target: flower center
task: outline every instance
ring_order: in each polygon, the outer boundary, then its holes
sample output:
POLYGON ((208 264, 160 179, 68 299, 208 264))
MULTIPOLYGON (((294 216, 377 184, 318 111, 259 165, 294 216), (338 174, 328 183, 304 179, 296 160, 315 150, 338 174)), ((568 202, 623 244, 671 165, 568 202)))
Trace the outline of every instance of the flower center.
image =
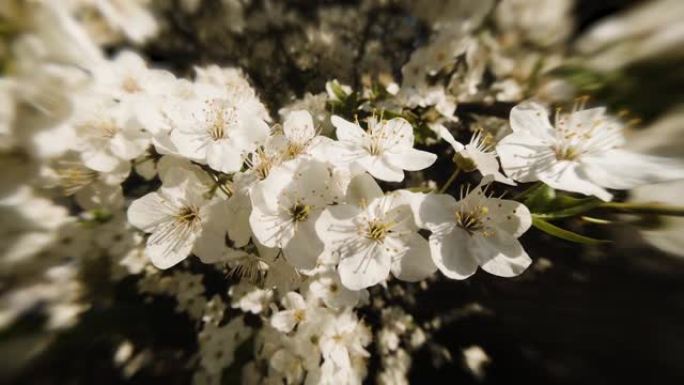
POLYGON ((556 145, 553 149, 555 156, 557 160, 573 160, 578 159, 579 153, 574 147, 567 145, 556 145))
POLYGON ((455 216, 456 220, 456 224, 467 232, 472 235, 476 232, 482 232, 486 234, 485 225, 483 219, 489 212, 487 207, 480 206, 472 210, 462 209, 456 211, 455 216))
POLYGON ((220 102, 210 101, 208 104, 211 111, 208 123, 208 131, 209 135, 214 142, 225 138, 228 134, 227 129, 228 128, 236 123, 235 109, 231 107, 227 107, 220 102))
POLYGON ((118 131, 118 127, 112 122, 102 122, 99 126, 100 129, 103 137, 107 139, 110 139, 114 137, 118 131))
POLYGON ((136 79, 131 76, 127 76, 123 81, 121 85, 123 90, 128 93, 136 93, 142 91, 142 89, 136 80, 136 79))
POLYGON ((290 214, 292 218, 296 222, 302 222, 308 219, 310 212, 311 207, 307 205, 300 203, 296 203, 290 210, 290 214))
POLYGON ((200 218, 199 213, 199 209, 195 206, 191 205, 189 206, 185 206, 181 208, 176 216, 176 221, 183 224, 193 225, 198 222, 200 218))
POLYGON ((301 322, 305 320, 305 311, 302 309, 298 309, 294 311, 294 317, 297 322, 301 322))
POLYGON ((382 149, 383 150, 378 137, 375 136, 371 138, 371 142, 369 148, 369 153, 374 156, 383 154, 382 153, 382 149))
POLYGON ((276 156, 272 155, 268 153, 261 147, 252 153, 250 158, 246 159, 247 165, 257 176, 261 180, 265 179, 269 174, 271 169, 280 162, 280 153, 276 156))
POLYGON ((98 172, 84 167, 76 166, 72 166, 68 167, 60 168, 56 170, 62 187, 66 195, 69 196, 74 194, 84 187, 89 185, 97 180, 99 174, 98 172))
POLYGON ((301 143, 289 142, 286 151, 286 155, 288 159, 294 159, 295 157, 303 152, 306 146, 305 145, 301 143))
POLYGON ((378 242, 382 242, 391 228, 391 223, 385 223, 376 219, 369 222, 367 227, 365 236, 369 239, 378 242))

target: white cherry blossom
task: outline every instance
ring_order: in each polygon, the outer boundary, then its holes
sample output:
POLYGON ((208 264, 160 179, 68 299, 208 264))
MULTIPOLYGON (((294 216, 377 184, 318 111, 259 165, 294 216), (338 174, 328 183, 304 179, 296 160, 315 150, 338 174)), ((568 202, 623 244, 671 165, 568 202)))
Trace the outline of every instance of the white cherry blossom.
POLYGON ((174 75, 167 71, 149 68, 143 57, 132 51, 122 51, 111 60, 102 60, 92 69, 95 81, 95 86, 97 90, 110 95, 117 100, 126 103, 131 103, 135 108, 137 113, 144 114, 149 105, 144 104, 151 98, 165 95, 174 84, 176 79, 174 75))
POLYGON ((411 206, 412 194, 405 191, 397 191, 385 195, 369 174, 360 174, 353 179, 349 186, 345 203, 328 207, 316 224, 316 230, 326 246, 326 252, 336 254, 339 258, 338 269, 343 285, 352 290, 363 289, 385 281, 391 271, 397 278, 408 281, 418 281, 432 274, 436 268, 429 255, 429 247, 427 242, 418 232, 411 206))
POLYGON ((110 172, 119 166, 123 162, 127 162, 141 155, 148 148, 150 141, 148 135, 132 116, 129 105, 114 102, 113 100, 88 94, 78 102, 78 111, 73 123, 76 138, 75 149, 79 151, 81 158, 86 166, 94 170, 102 172, 110 172))
POLYGON ((267 124, 237 100, 224 98, 211 91, 206 94, 177 106, 168 111, 168 116, 172 123, 172 129, 170 139, 180 155, 201 163, 209 165, 212 169, 227 173, 235 172, 240 170, 247 155, 256 148, 257 144, 264 141, 268 135, 270 130, 267 124))
POLYGON ((284 160, 293 159, 300 156, 314 158, 323 161, 325 161, 329 155, 325 150, 329 150, 333 142, 331 139, 323 136, 317 135, 312 116, 308 111, 300 110, 296 110, 291 112, 287 115, 283 124, 283 135, 274 141, 272 145, 280 151, 284 160))
POLYGON ((271 172, 268 177, 254 186, 251 191, 252 211, 249 222, 254 235, 264 246, 281 248, 287 261, 298 269, 310 269, 315 267, 318 257, 323 250, 323 246, 314 229, 314 223, 326 206, 334 202, 337 197, 331 185, 331 175, 327 164, 313 160, 300 159, 287 162, 271 172))
POLYGON ((320 341, 321 354, 328 363, 332 365, 332 370, 333 374, 336 379, 333 383, 361 383, 354 366, 355 357, 368 357, 369 353, 365 350, 364 346, 367 345, 371 337, 370 333, 363 323, 358 320, 355 314, 350 309, 343 312, 325 325, 320 341))
POLYGON ((202 235, 203 231, 210 232, 211 215, 215 209, 202 191, 200 182, 192 173, 182 169, 175 169, 170 171, 166 177, 165 184, 158 191, 149 193, 133 202, 128 209, 128 221, 134 226, 146 232, 151 234, 147 240, 145 252, 155 266, 161 269, 166 269, 173 266, 188 257, 193 251, 199 256, 210 260, 215 258, 214 253, 220 254, 225 245, 222 237, 205 237, 202 242, 196 242, 202 235))
MULTIPOLYGON (((530 264, 531 260, 517 239, 531 226, 531 216, 529 210, 521 203, 509 200, 488 197, 480 184, 458 202, 451 195, 439 194, 427 194, 418 208, 420 225, 432 232, 429 241, 432 257, 441 272, 451 279, 464 279, 474 274, 479 266, 490 274, 505 277, 519 276, 530 264)), ((488 177, 485 182, 492 180, 488 177)))
POLYGON ((363 130, 357 123, 349 122, 338 116, 332 116, 331 121, 336 128, 336 133, 341 152, 339 161, 362 168, 378 179, 396 182, 404 180, 404 170, 413 171, 425 169, 434 163, 437 157, 431 153, 414 149, 414 141, 413 128, 409 122, 402 118, 394 118, 388 121, 379 121, 374 117, 367 119, 368 131, 363 130))
POLYGON ((228 67, 220 67, 216 65, 211 65, 206 67, 195 67, 196 75, 195 83, 200 84, 206 84, 222 89, 225 97, 229 98, 237 96, 241 99, 241 103, 245 105, 245 109, 252 111, 255 115, 267 122, 271 121, 267 108, 260 100, 242 70, 238 68, 228 67))
POLYGON ((285 333, 288 333, 294 329, 298 324, 307 320, 307 312, 310 307, 300 293, 290 292, 283 297, 282 302, 283 306, 285 309, 274 314, 271 318, 271 325, 278 330, 285 333))
POLYGON ((507 177, 499 171, 500 168, 496 153, 487 142, 486 138, 479 132, 475 133, 468 144, 464 145, 457 141, 453 136, 444 126, 436 132, 439 136, 450 144, 456 152, 454 159, 458 167, 462 168, 467 172, 477 170, 484 176, 492 176, 495 181, 511 185, 515 185, 514 181, 507 177))
POLYGON ((343 285, 337 272, 332 266, 321 266, 322 270, 315 275, 309 283, 308 287, 307 296, 321 300, 328 308, 339 309, 345 307, 354 307, 360 303, 364 303, 368 301, 369 295, 367 290, 350 290, 343 285))
POLYGON ((146 1, 134 0, 95 0, 91 3, 100 13, 111 29, 122 32, 131 40, 136 43, 142 43, 155 35, 158 31, 159 27, 156 19, 145 6, 146 1))
POLYGON ((569 114, 557 114, 554 126, 549 120, 547 110, 537 103, 529 102, 512 108, 510 122, 513 133, 500 140, 497 148, 504 170, 510 177, 519 182, 531 182, 539 180, 556 189, 592 195, 608 202, 613 196, 605 189, 629 189, 641 185, 684 178, 684 162, 660 157, 635 153, 622 149, 625 144, 622 124, 614 118, 606 115, 605 108, 575 109, 569 114))

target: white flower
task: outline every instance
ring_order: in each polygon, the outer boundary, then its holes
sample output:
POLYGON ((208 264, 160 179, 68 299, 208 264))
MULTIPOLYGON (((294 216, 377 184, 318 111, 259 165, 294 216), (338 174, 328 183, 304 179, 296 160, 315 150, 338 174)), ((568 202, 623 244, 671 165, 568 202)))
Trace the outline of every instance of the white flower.
POLYGON ((324 249, 314 230, 314 223, 325 207, 337 198, 331 186, 331 174, 326 164, 313 160, 299 159, 285 163, 271 172, 268 177, 254 186, 251 191, 252 209, 249 222, 255 237, 265 246, 281 248, 286 260, 297 269, 310 269, 315 266, 319 255, 324 249))
POLYGON ((136 43, 141 43, 155 35, 159 29, 157 22, 152 14, 146 9, 143 1, 137 0, 95 0, 94 5, 113 30, 120 30, 130 39, 136 43))
MULTIPOLYGON (((157 96, 164 95, 175 82, 175 76, 169 72, 160 70, 150 69, 144 59, 132 51, 122 51, 111 61, 103 60, 93 67, 97 89, 123 102, 130 102, 134 103, 143 101, 145 97, 152 95, 157 96)), ((138 107, 143 110, 148 107, 143 105, 138 107)))
POLYGON ((154 265, 161 269, 166 269, 182 261, 194 250, 200 257, 210 260, 215 258, 214 254, 220 254, 225 246, 223 237, 212 237, 208 240, 204 238, 201 246, 197 241, 204 231, 213 232, 209 225, 213 208, 199 187, 203 185, 192 173, 182 169, 175 169, 169 171, 160 190, 148 194, 134 201, 128 209, 128 221, 134 226, 152 235, 147 239, 146 254, 154 265))
POLYGON ((30 2, 30 7, 27 11, 32 32, 40 41, 46 54, 55 62, 62 63, 77 63, 86 67, 102 59, 102 53, 76 19, 70 15, 68 9, 63 2, 45 1, 30 2))
MULTIPOLYGON (((303 360, 295 354, 288 348, 284 348, 277 351, 271 358, 269 362, 270 366, 279 373, 280 373, 285 380, 285 384, 301 384, 304 377, 305 370, 303 366, 303 360)), ((273 383, 282 383, 282 380, 279 381, 273 383)))
POLYGON ((249 217, 251 213, 251 202, 249 194, 251 188, 254 184, 256 178, 249 174, 239 172, 234 174, 230 186, 231 195, 226 203, 226 207, 229 217, 227 230, 234 247, 244 247, 249 241, 251 236, 251 232, 249 224, 249 217))
MULTIPOLYGON (((643 226, 638 229, 644 240, 659 249, 674 255, 684 257, 684 237, 681 236, 684 232, 684 218, 677 216, 659 216, 656 221, 657 225, 650 221, 644 221, 643 226)), ((630 201, 643 203, 656 202, 673 205, 680 205, 684 204, 684 180, 679 181, 659 184, 642 186, 633 190, 630 194, 630 201)))
POLYGON ((326 153, 333 141, 329 138, 316 135, 312 116, 308 111, 300 110, 296 110, 288 113, 283 124, 283 133, 282 140, 276 141, 272 144, 281 151, 283 160, 293 159, 299 156, 308 156, 323 161, 330 155, 326 153))
POLYGON ((499 165, 496 152, 490 149, 485 137, 479 132, 473 135, 469 143, 464 146, 461 142, 456 141, 452 134, 446 128, 442 126, 437 133, 440 137, 446 141, 453 147, 456 152, 455 160, 458 166, 468 173, 477 169, 484 176, 492 176, 495 181, 511 185, 516 185, 511 179, 502 174, 499 170, 499 165))
POLYGON ((119 166, 123 162, 127 162, 141 155, 146 149, 150 142, 148 136, 131 116, 130 106, 88 94, 83 97, 77 104, 78 116, 74 118, 73 124, 76 137, 75 150, 79 151, 85 166, 100 172, 110 172, 119 166))
POLYGON ((359 125, 345 120, 337 116, 332 116, 331 121, 336 128, 336 134, 342 149, 341 161, 350 164, 355 164, 367 171, 376 178, 387 181, 402 181, 404 177, 403 170, 414 171, 421 170, 433 164, 437 157, 431 153, 413 149, 414 140, 413 129, 409 122, 402 118, 395 118, 388 121, 377 121, 374 117, 368 119, 368 131, 364 131, 359 125))
POLYGON ((289 292, 282 298, 282 304, 285 309, 274 314, 271 318, 271 325, 278 330, 284 333, 288 333, 294 329, 300 322, 306 322, 307 318, 307 312, 309 306, 301 295, 295 292, 289 292))
POLYGON ((241 69, 228 67, 224 68, 214 65, 203 68, 199 67, 195 67, 196 75, 196 83, 203 84, 213 85, 224 91, 224 96, 227 98, 239 97, 248 110, 252 111, 258 117, 267 122, 271 121, 267 108, 258 98, 255 91, 251 86, 245 75, 241 69))
POLYGON ((610 200, 613 196, 605 189, 630 189, 640 185, 684 178, 684 164, 665 158, 634 153, 621 149, 625 142, 622 132, 622 126, 617 120, 605 115, 605 108, 576 109, 569 114, 557 114, 555 126, 551 125, 545 108, 535 103, 527 103, 515 106, 511 112, 511 126, 513 133, 502 139, 496 147, 506 173, 515 180, 523 182, 541 181, 553 188, 595 196, 603 200, 610 200))
POLYGON ((16 102, 14 98, 14 83, 5 79, 0 79, 0 149, 4 150, 10 146, 12 140, 11 135, 13 131, 13 127, 16 113, 16 102))
POLYGON ((235 172, 240 170, 247 154, 255 149, 257 144, 264 141, 268 135, 270 130, 267 124, 249 110, 244 109, 240 103, 233 100, 223 98, 210 92, 194 100, 187 101, 167 113, 173 123, 170 138, 180 155, 201 163, 209 165, 212 169, 227 173, 235 172))
POLYGON ((346 307, 355 307, 359 302, 363 303, 367 302, 369 295, 367 290, 350 290, 342 284, 338 273, 329 266, 321 266, 324 270, 318 273, 309 284, 308 289, 307 296, 321 300, 327 307, 335 309, 346 307))
POLYGON ((245 282, 240 282, 242 283, 230 287, 229 291, 229 295, 232 299, 231 303, 231 307, 240 309, 244 312, 249 312, 255 314, 260 314, 265 308, 266 310, 273 297, 273 290, 269 289, 261 289, 245 282))
POLYGON ((487 353, 478 345, 474 345, 469 347, 462 350, 464 362, 466 367, 473 375, 477 379, 481 381, 484 377, 485 373, 485 368, 491 363, 491 359, 487 353))
POLYGON ((369 174, 360 174, 353 179, 348 188, 347 203, 331 206, 322 214, 316 225, 316 230, 326 246, 326 251, 339 256, 338 270, 343 284, 349 289, 356 290, 366 288, 385 281, 391 271, 397 278, 408 281, 418 281, 432 274, 436 269, 429 255, 428 242, 418 234, 410 202, 413 197, 406 191, 399 191, 385 195, 369 174))
POLYGON ((73 196, 78 204, 85 209, 91 209, 104 207, 117 209, 123 206, 124 201, 121 184, 126 178, 130 171, 130 164, 126 162, 118 162, 114 168, 106 172, 100 172, 87 167, 81 162, 73 159, 73 154, 68 154, 63 158, 55 161, 53 167, 45 167, 43 171, 46 180, 50 179, 57 185, 61 187, 65 196, 73 196))
POLYGON ((333 363, 337 370, 350 371, 353 375, 353 361, 355 357, 368 357, 369 353, 364 348, 370 341, 371 336, 369 331, 364 324, 358 321, 355 314, 350 309, 340 314, 325 325, 319 344, 322 355, 326 361, 328 360, 333 363))
POLYGON ((523 204, 513 201, 487 197, 481 186, 475 188, 460 201, 456 201, 452 196, 443 194, 427 194, 418 209, 421 226, 432 232, 429 241, 432 257, 442 273, 452 279, 464 279, 474 274, 479 266, 484 270, 497 276, 510 277, 519 275, 530 265, 531 260, 517 238, 531 226, 531 216, 529 211, 523 204))
POLYGON ((224 326, 216 326, 210 323, 206 324, 204 329, 198 334, 201 366, 210 373, 214 374, 221 373, 221 371, 233 363, 235 352, 241 344, 249 338, 252 333, 252 329, 245 325, 243 317, 236 317, 224 326))

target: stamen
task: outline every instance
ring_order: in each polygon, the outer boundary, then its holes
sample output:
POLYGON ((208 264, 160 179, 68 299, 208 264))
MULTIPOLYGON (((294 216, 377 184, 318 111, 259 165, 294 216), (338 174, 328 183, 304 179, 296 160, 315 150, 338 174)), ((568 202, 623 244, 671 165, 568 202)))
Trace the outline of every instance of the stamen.
POLYGON ((308 219, 311 209, 309 205, 304 204, 300 202, 296 202, 294 206, 291 207, 289 211, 292 218, 295 222, 302 222, 308 219))
POLYGON ((57 168, 56 172, 60 180, 60 184, 64 190, 65 195, 69 196, 74 194, 80 190, 96 181, 99 175, 98 172, 79 165, 72 165, 67 167, 57 168))

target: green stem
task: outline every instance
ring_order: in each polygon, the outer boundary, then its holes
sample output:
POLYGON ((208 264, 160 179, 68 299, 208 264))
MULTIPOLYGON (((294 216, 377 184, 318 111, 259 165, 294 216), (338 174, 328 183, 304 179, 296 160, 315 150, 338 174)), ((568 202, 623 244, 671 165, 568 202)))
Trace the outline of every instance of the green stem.
POLYGON ((623 213, 640 214, 650 214, 672 216, 684 216, 684 207, 678 206, 670 206, 658 203, 616 202, 604 202, 599 207, 608 209, 623 213))
POLYGON ((458 176, 460 172, 460 168, 457 167, 445 183, 439 190, 439 193, 443 193, 447 190, 457 177, 458 176))
POLYGON ((586 222, 594 224, 607 225, 611 224, 613 222, 601 218, 597 218, 588 216, 581 216, 580 218, 586 222))
POLYGON ((519 201, 523 198, 530 194, 530 193, 543 186, 543 182, 535 182, 534 184, 518 194, 511 198, 513 200, 519 201))

